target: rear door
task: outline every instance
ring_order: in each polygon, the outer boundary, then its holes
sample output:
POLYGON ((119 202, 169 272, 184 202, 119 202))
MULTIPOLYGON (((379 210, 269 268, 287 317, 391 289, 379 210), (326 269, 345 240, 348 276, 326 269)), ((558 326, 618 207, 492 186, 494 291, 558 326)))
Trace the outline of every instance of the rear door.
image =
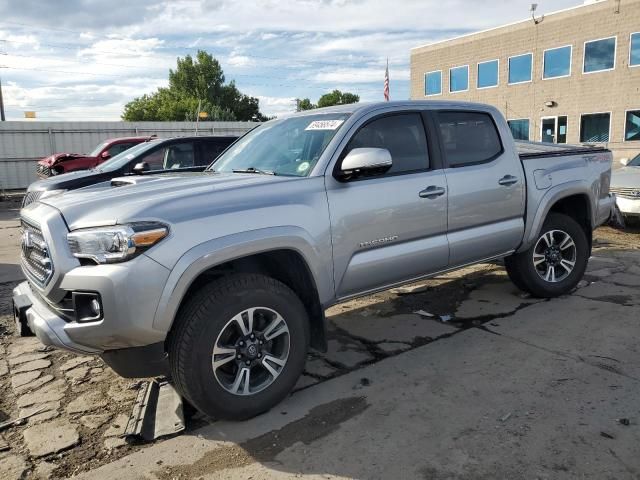
MULTIPOLYGON (((525 186, 523 170, 519 159, 513 148, 505 149, 497 126, 490 113, 478 111, 449 110, 435 112, 435 123, 440 135, 441 148, 444 156, 445 171, 448 187, 448 236, 450 252, 450 266, 456 266, 499 255, 515 249, 521 241, 524 231, 525 186)), ((506 127, 502 135, 511 135, 506 127)))
POLYGON ((448 248, 446 236, 446 180, 427 138, 423 117, 420 112, 410 112, 379 115, 365 120, 354 134, 340 155, 335 172, 348 152, 354 148, 385 148, 390 152, 394 166, 386 172, 341 182, 334 176, 327 177, 327 190, 331 219, 331 234, 334 256, 334 276, 337 297, 344 298, 374 290, 446 268, 448 261, 448 248))

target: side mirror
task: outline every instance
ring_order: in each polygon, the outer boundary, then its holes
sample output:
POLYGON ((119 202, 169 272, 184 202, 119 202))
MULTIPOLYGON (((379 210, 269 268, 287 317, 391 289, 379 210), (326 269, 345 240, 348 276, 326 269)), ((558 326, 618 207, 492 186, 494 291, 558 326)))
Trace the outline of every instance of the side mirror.
POLYGON ((628 158, 622 158, 618 161, 624 166, 626 166, 630 163, 630 159, 628 158))
POLYGON ((101 153, 100 157, 105 160, 111 157, 110 153, 107 151, 105 151, 101 153))
POLYGON ((377 148, 353 148, 342 161, 341 170, 342 177, 350 177, 365 173, 372 173, 377 172, 382 173, 388 170, 392 165, 392 158, 390 153, 387 149, 377 148))
POLYGON ((133 169, 133 173, 140 175, 144 173, 145 172, 150 171, 150 167, 148 163, 146 162, 141 162, 137 164, 136 164, 133 169))

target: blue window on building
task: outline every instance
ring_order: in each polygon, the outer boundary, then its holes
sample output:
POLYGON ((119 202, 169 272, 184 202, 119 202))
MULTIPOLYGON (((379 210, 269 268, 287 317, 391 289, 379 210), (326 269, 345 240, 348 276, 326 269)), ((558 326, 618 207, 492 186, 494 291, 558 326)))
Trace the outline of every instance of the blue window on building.
POLYGON ((632 33, 630 40, 630 59, 629 66, 640 66, 640 33, 632 33))
POLYGON ((529 119, 518 119, 516 120, 508 120, 508 125, 511 130, 514 140, 529 140, 529 119))
POLYGON ((434 71, 425 74, 425 96, 434 95, 438 95, 442 93, 442 71, 434 71))
POLYGON ((477 88, 484 88, 493 87, 498 85, 498 80, 499 60, 493 60, 489 61, 478 63, 477 72, 477 88))
POLYGON ((635 111, 630 111, 626 112, 625 135, 625 141, 640 141, 640 109, 635 111))
POLYGON ((524 54, 519 56, 509 57, 509 84, 528 82, 532 80, 532 54, 524 54))
POLYGON ((610 118, 610 113, 597 113, 595 114, 586 114, 581 116, 580 142, 586 143, 607 142, 609 141, 610 118))
POLYGON ((585 43, 583 73, 589 73, 614 69, 615 63, 616 38, 614 37, 604 39, 591 41, 585 43))
POLYGON ((571 74, 571 70, 572 46, 565 46, 562 47, 546 50, 543 57, 543 78, 547 79, 568 76, 571 74))
POLYGON ((469 71, 468 66, 462 66, 449 69, 450 77, 450 83, 449 81, 450 92, 456 92, 469 90, 468 89, 469 71))

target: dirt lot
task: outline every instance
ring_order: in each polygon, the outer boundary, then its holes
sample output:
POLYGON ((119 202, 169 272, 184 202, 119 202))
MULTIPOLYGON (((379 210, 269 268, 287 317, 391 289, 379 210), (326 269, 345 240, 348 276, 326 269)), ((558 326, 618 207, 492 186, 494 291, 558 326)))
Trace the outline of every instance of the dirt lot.
MULTIPOLYGON (((533 308, 544 308, 544 302, 530 298, 510 285, 500 265, 483 264, 417 284, 374 295, 332 308, 329 312, 330 340, 328 354, 310 353, 305 371, 292 398, 326 397, 339 385, 352 377, 358 381, 350 387, 363 396, 349 399, 334 399, 312 409, 296 421, 292 411, 289 424, 259 433, 270 422, 266 421, 243 441, 239 434, 238 441, 215 454, 197 459, 198 448, 193 449, 194 462, 185 464, 185 457, 144 462, 148 445, 129 443, 121 437, 140 383, 118 378, 98 359, 43 348, 34 338, 14 338, 11 307, 11 290, 17 283, 17 209, 4 208, 0 217, 0 274, 5 281, 0 284, 0 421, 39 411, 26 424, 0 431, 0 470, 2 478, 66 478, 120 460, 95 472, 99 478, 129 477, 118 471, 117 465, 140 468, 139 475, 163 478, 198 478, 202 476, 237 478, 265 478, 283 473, 262 470, 288 454, 289 460, 311 443, 318 443, 368 408, 367 390, 372 382, 380 383, 373 373, 378 365, 390 365, 391 357, 398 357, 398 363, 436 347, 471 330, 499 330, 501 320, 514 318, 533 308)), ((598 231, 588 274, 571 297, 577 308, 591 308, 591 303, 610 304, 614 316, 640 303, 640 229, 621 232, 604 227, 598 231)), ((207 432, 230 426, 197 416, 187 418, 186 439, 212 438, 207 432)), ((622 409, 631 420, 623 428, 613 422, 602 435, 617 438, 616 428, 631 429, 637 441, 640 415, 636 396, 621 401, 636 401, 622 409)), ((590 363, 615 376, 620 372, 640 383, 640 372, 629 372, 612 356, 595 356, 590 363)), ((447 473, 434 463, 422 469, 421 478, 478 478, 447 473)), ((634 461, 620 460, 631 478, 638 478, 640 453, 634 461)), ((356 468, 331 473, 364 478, 376 477, 356 468)), ((629 348, 638 349, 637 324, 628 333, 629 348)), ((572 472, 576 465, 560 461, 551 472, 572 472)), ((290 400, 275 414, 285 418, 292 409, 290 400)), ((583 393, 578 388, 565 399, 572 403, 583 393)), ((309 473, 302 464, 284 471, 309 473)), ((158 442, 168 446, 183 440, 176 438, 158 442)), ((419 385, 407 380, 408 395, 419 385)), ((575 458, 582 447, 577 443, 570 457, 575 458)), ((499 416, 507 422, 511 415, 506 411, 499 416)), ((249 421, 240 430, 252 428, 249 421)), ((571 381, 558 378, 559 384, 571 381)), ((498 476, 505 471, 492 470, 498 476)))

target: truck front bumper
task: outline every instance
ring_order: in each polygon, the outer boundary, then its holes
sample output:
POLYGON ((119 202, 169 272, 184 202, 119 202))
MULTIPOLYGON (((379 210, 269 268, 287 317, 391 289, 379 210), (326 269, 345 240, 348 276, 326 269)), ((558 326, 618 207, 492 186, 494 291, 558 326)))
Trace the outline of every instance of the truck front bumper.
POLYGON ((17 324, 27 326, 44 345, 51 346, 84 355, 98 355, 117 373, 126 378, 146 377, 169 374, 168 360, 164 347, 164 342, 159 342, 144 346, 116 349, 103 351, 99 349, 78 343, 71 339, 65 329, 70 323, 54 313, 40 297, 33 292, 28 282, 24 281, 13 290, 14 315, 17 324))
POLYGON ((40 297, 33 292, 28 282, 26 281, 18 285, 13 291, 14 314, 17 322, 27 326, 44 345, 52 346, 82 354, 98 354, 102 352, 98 349, 74 342, 68 335, 65 329, 68 323, 62 318, 54 313, 40 297))

